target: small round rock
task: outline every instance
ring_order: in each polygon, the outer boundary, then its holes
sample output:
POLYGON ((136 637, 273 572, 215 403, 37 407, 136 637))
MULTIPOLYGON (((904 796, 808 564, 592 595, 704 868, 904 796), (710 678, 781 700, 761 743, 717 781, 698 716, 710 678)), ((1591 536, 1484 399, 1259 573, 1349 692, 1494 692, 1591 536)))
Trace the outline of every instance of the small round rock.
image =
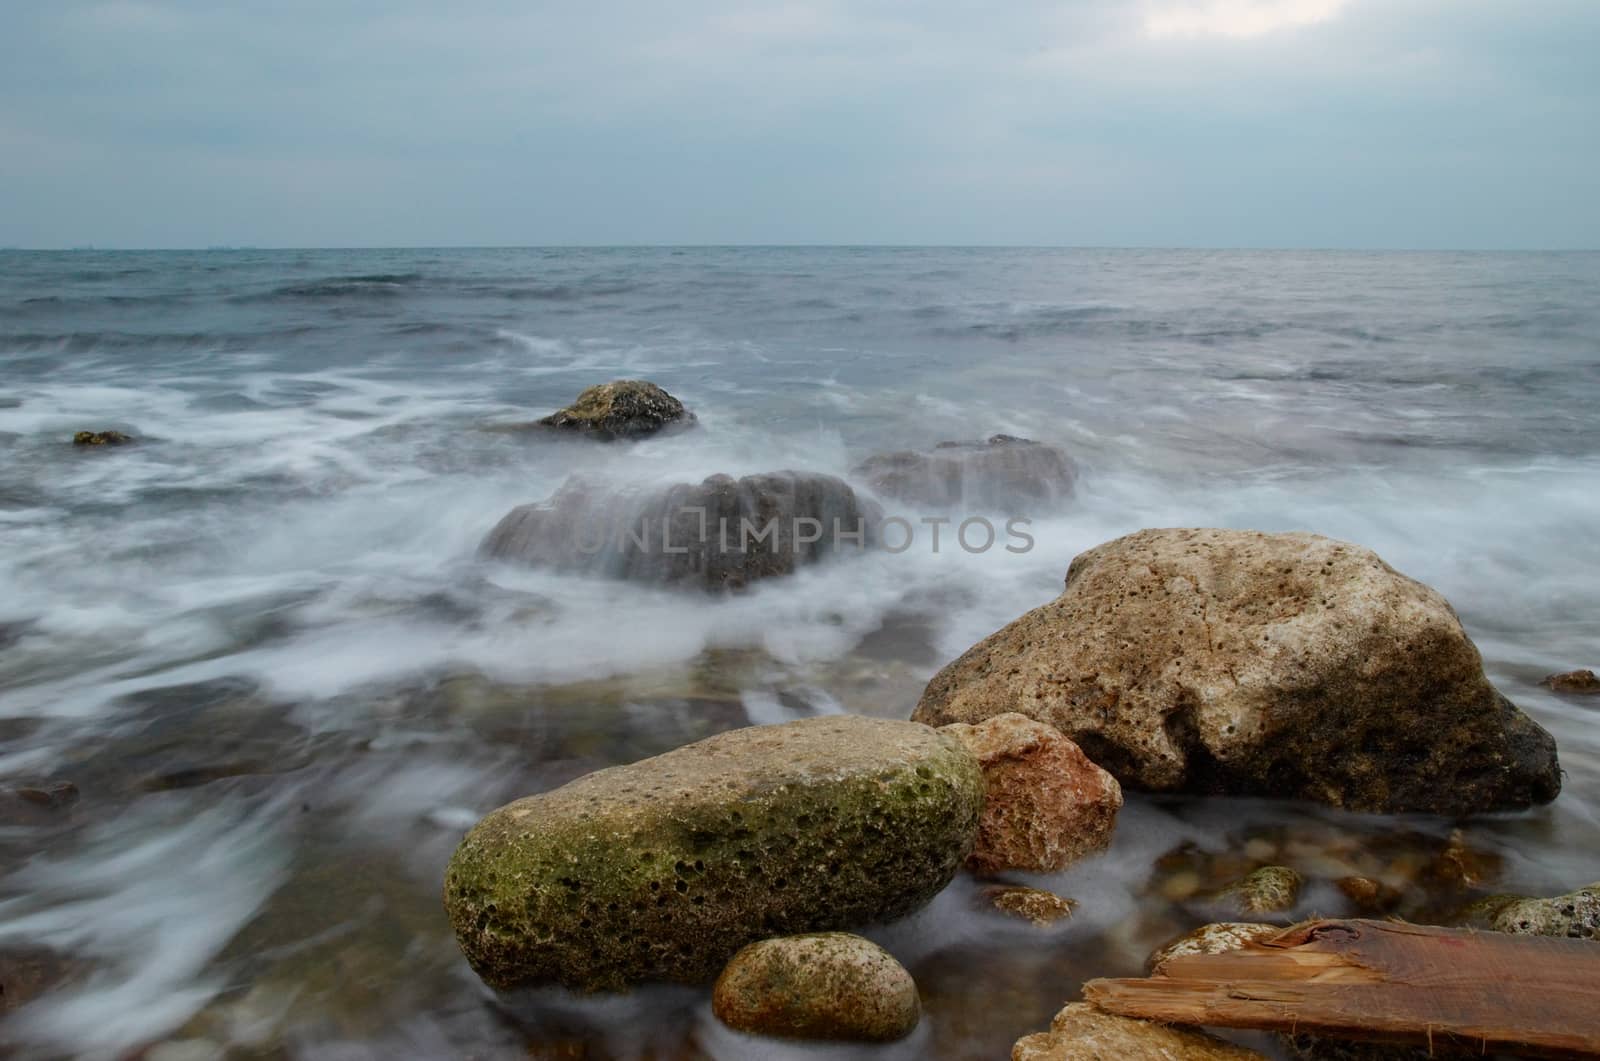
POLYGON ((714 985, 712 1004, 715 1016, 734 1030, 771 1037, 807 1040, 886 1042, 901 1039, 915 1029, 921 1016, 917 988, 910 974, 893 956, 869 940, 850 933, 828 932, 773 938, 748 945, 733 956, 714 985))

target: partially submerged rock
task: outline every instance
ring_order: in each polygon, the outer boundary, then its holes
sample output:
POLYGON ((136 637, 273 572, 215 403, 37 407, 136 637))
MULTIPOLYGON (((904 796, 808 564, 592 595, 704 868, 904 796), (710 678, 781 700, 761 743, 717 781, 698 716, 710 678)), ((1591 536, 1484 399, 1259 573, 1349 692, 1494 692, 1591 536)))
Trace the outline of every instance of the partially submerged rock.
POLYGON ((1029 1036, 1014 1044, 1011 1061, 1264 1061, 1263 1055, 1191 1028, 1171 1026, 1103 1013, 1084 1003, 1070 1003, 1055 1016, 1049 1032, 1029 1036))
POLYGON ((1214 955, 1239 949, 1250 943, 1264 939, 1282 932, 1285 926, 1250 922, 1219 922, 1202 926, 1155 951, 1148 960, 1146 968, 1154 974, 1168 961, 1174 958, 1198 955, 1214 955))
POLYGON ((565 570, 602 574, 627 580, 703 587, 710 590, 737 589, 761 579, 788 574, 839 553, 858 552, 875 540, 878 510, 835 476, 786 470, 735 479, 715 474, 697 484, 682 483, 650 489, 616 490, 572 478, 545 502, 516 507, 494 527, 480 548, 484 556, 565 570))
POLYGON ((1281 866, 1267 866, 1255 870, 1222 890, 1219 897, 1232 906, 1241 914, 1247 915, 1284 912, 1292 908, 1298 900, 1304 880, 1295 870, 1281 866))
POLYGON ((696 419, 681 401, 653 383, 640 380, 618 380, 586 388, 571 405, 539 420, 539 425, 603 440, 644 438, 671 426, 691 424, 696 419))
POLYGON ((1017 885, 987 885, 978 890, 977 897, 984 905, 1010 917, 1028 921, 1037 927, 1044 927, 1070 919, 1077 905, 1075 901, 1041 889, 1017 885))
POLYGON ((841 931, 775 938, 750 944, 734 954, 714 985, 712 1000, 713 1013, 731 1028, 753 1034, 792 1039, 873 1042, 897 1041, 914 1030, 921 1016, 917 987, 910 974, 892 955, 867 939, 841 931))
POLYGON ((1109 846, 1123 798, 1117 780, 1089 760, 1080 749, 1053 727, 1015 713, 1005 713, 974 725, 954 724, 943 729, 959 738, 973 752, 984 772, 987 793, 976 846, 967 864, 976 873, 989 874, 1010 870, 1053 872, 1109 846))
POLYGON ((83 447, 118 446, 128 444, 136 441, 133 437, 115 430, 104 431, 78 431, 73 438, 73 445, 83 447))
POLYGON ((957 739, 916 724, 847 716, 825 716, 786 724, 734 730, 632 765, 598 771, 551 792, 519 800, 486 816, 459 845, 445 876, 444 901, 459 942, 474 970, 494 988, 551 982, 586 991, 618 989, 644 981, 708 982, 739 947, 769 936, 846 928, 902 916, 927 902, 949 882, 972 848, 984 794, 979 765, 957 739))
POLYGON ((981 441, 942 442, 932 451, 902 451, 872 456, 855 467, 852 474, 864 480, 878 495, 900 501, 937 507, 964 507, 1021 514, 1050 511, 1072 495, 1078 473, 1075 463, 1059 448, 1031 440, 1000 434, 981 441))
POLYGON ((1499 932, 1578 939, 1600 940, 1600 881, 1571 892, 1550 898, 1532 898, 1510 895, 1497 895, 1481 900, 1469 907, 1462 917, 1464 924, 1499 932))
POLYGON ((1600 679, 1592 670, 1585 669, 1550 675, 1543 679, 1540 684, 1558 693, 1577 695, 1591 695, 1600 694, 1600 679))
POLYGON ((1489 685, 1478 652, 1447 602, 1431 589, 1394 571, 1369 550, 1310 534, 1174 529, 1141 531, 1080 554, 1070 565, 1063 594, 982 641, 933 678, 912 717, 934 725, 976 721, 1014 710, 1056 726, 1122 782, 1151 790, 1298 797, 1356 810, 1458 814, 1550 802, 1560 790, 1554 739, 1489 685))

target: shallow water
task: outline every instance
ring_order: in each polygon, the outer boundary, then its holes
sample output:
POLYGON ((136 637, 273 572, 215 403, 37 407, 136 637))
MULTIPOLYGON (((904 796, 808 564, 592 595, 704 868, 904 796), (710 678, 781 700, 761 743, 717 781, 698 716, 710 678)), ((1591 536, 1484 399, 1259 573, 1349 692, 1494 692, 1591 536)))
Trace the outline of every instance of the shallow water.
POLYGON ((1600 430, 1600 255, 830 249, 592 250, 0 254, 0 788, 77 786, 51 804, 0 796, 0 975, 5 1039, 27 1056, 408 1057, 994 1058, 1050 1017, 1086 977, 1136 971, 1154 946, 1213 915, 1203 889, 1263 859, 1289 862, 1312 879, 1297 913, 1349 911, 1330 881, 1354 868, 1393 880, 1408 914, 1495 889, 1551 894, 1600 878, 1600 703, 1551 695, 1535 684, 1549 672, 1600 663, 1600 430), (443 866, 465 827, 505 800, 737 726, 841 710, 905 718, 933 670, 994 629, 1055 594, 1076 551, 1143 526, 1306 528, 1366 545, 1455 604, 1498 686, 1557 735, 1567 786, 1553 807, 1461 823, 1371 818, 1259 801, 1131 798, 1111 853, 1040 882, 1082 903, 1067 927, 1044 932, 976 911, 965 880, 912 920, 874 931, 917 975, 928 1016, 913 1041, 876 1050, 804 1049, 739 1038, 712 1021, 703 991, 653 988, 622 999, 490 998, 457 955, 437 897, 443 866), (794 467, 842 475, 869 453, 1000 432, 1060 443, 1084 470, 1071 507, 1036 519, 1029 553, 916 549, 840 560, 723 600, 483 563, 476 545, 508 508, 549 495, 570 473, 649 484, 794 467), (621 375, 653 378, 696 409, 701 429, 631 447, 567 446, 500 429, 565 404, 585 385, 621 375), (126 430, 145 442, 85 453, 65 443, 83 428, 126 430))

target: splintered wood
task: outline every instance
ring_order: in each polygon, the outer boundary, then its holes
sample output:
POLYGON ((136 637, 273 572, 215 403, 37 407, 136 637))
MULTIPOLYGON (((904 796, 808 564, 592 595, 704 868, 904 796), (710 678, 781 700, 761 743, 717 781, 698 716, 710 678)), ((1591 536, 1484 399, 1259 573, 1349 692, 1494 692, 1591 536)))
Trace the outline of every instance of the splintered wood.
POLYGON ((1298 925, 1279 935, 1228 953, 1179 957, 1165 962, 1149 979, 1100 979, 1084 985, 1084 999, 1105 1012, 1167 1023, 1319 1034, 1345 1038, 1467 1048, 1486 1054, 1498 1050, 1555 1058, 1600 1058, 1600 945, 1596 942, 1449 929, 1371 920, 1332 920, 1298 925))

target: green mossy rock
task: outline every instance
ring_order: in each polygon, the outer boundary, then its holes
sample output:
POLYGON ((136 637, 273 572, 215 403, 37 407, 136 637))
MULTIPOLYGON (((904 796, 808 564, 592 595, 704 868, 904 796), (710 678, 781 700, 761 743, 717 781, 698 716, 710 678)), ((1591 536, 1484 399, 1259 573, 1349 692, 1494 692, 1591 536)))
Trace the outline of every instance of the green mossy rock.
POLYGON ((708 982, 740 947, 764 938, 850 927, 902 916, 926 903, 948 883, 973 847, 985 787, 977 762, 958 740, 919 724, 848 716, 827 717, 736 730, 630 765, 599 771, 551 792, 517 801, 488 815, 462 840, 446 872, 443 898, 458 940, 473 969, 495 989, 551 982, 584 991, 617 990, 644 981, 708 982))
POLYGON ((840 931, 763 940, 745 947, 732 958, 716 982, 713 993, 713 1013, 729 1027, 752 1034, 791 1039, 830 1041, 891 1042, 911 1034, 920 1020, 920 1002, 916 985, 908 971, 887 951, 863 937, 840 931))
POLYGON ((696 419, 678 399, 653 383, 640 380, 618 380, 586 388, 571 405, 537 421, 540 426, 576 433, 603 440, 639 438, 655 434, 670 426, 692 424, 696 419))

